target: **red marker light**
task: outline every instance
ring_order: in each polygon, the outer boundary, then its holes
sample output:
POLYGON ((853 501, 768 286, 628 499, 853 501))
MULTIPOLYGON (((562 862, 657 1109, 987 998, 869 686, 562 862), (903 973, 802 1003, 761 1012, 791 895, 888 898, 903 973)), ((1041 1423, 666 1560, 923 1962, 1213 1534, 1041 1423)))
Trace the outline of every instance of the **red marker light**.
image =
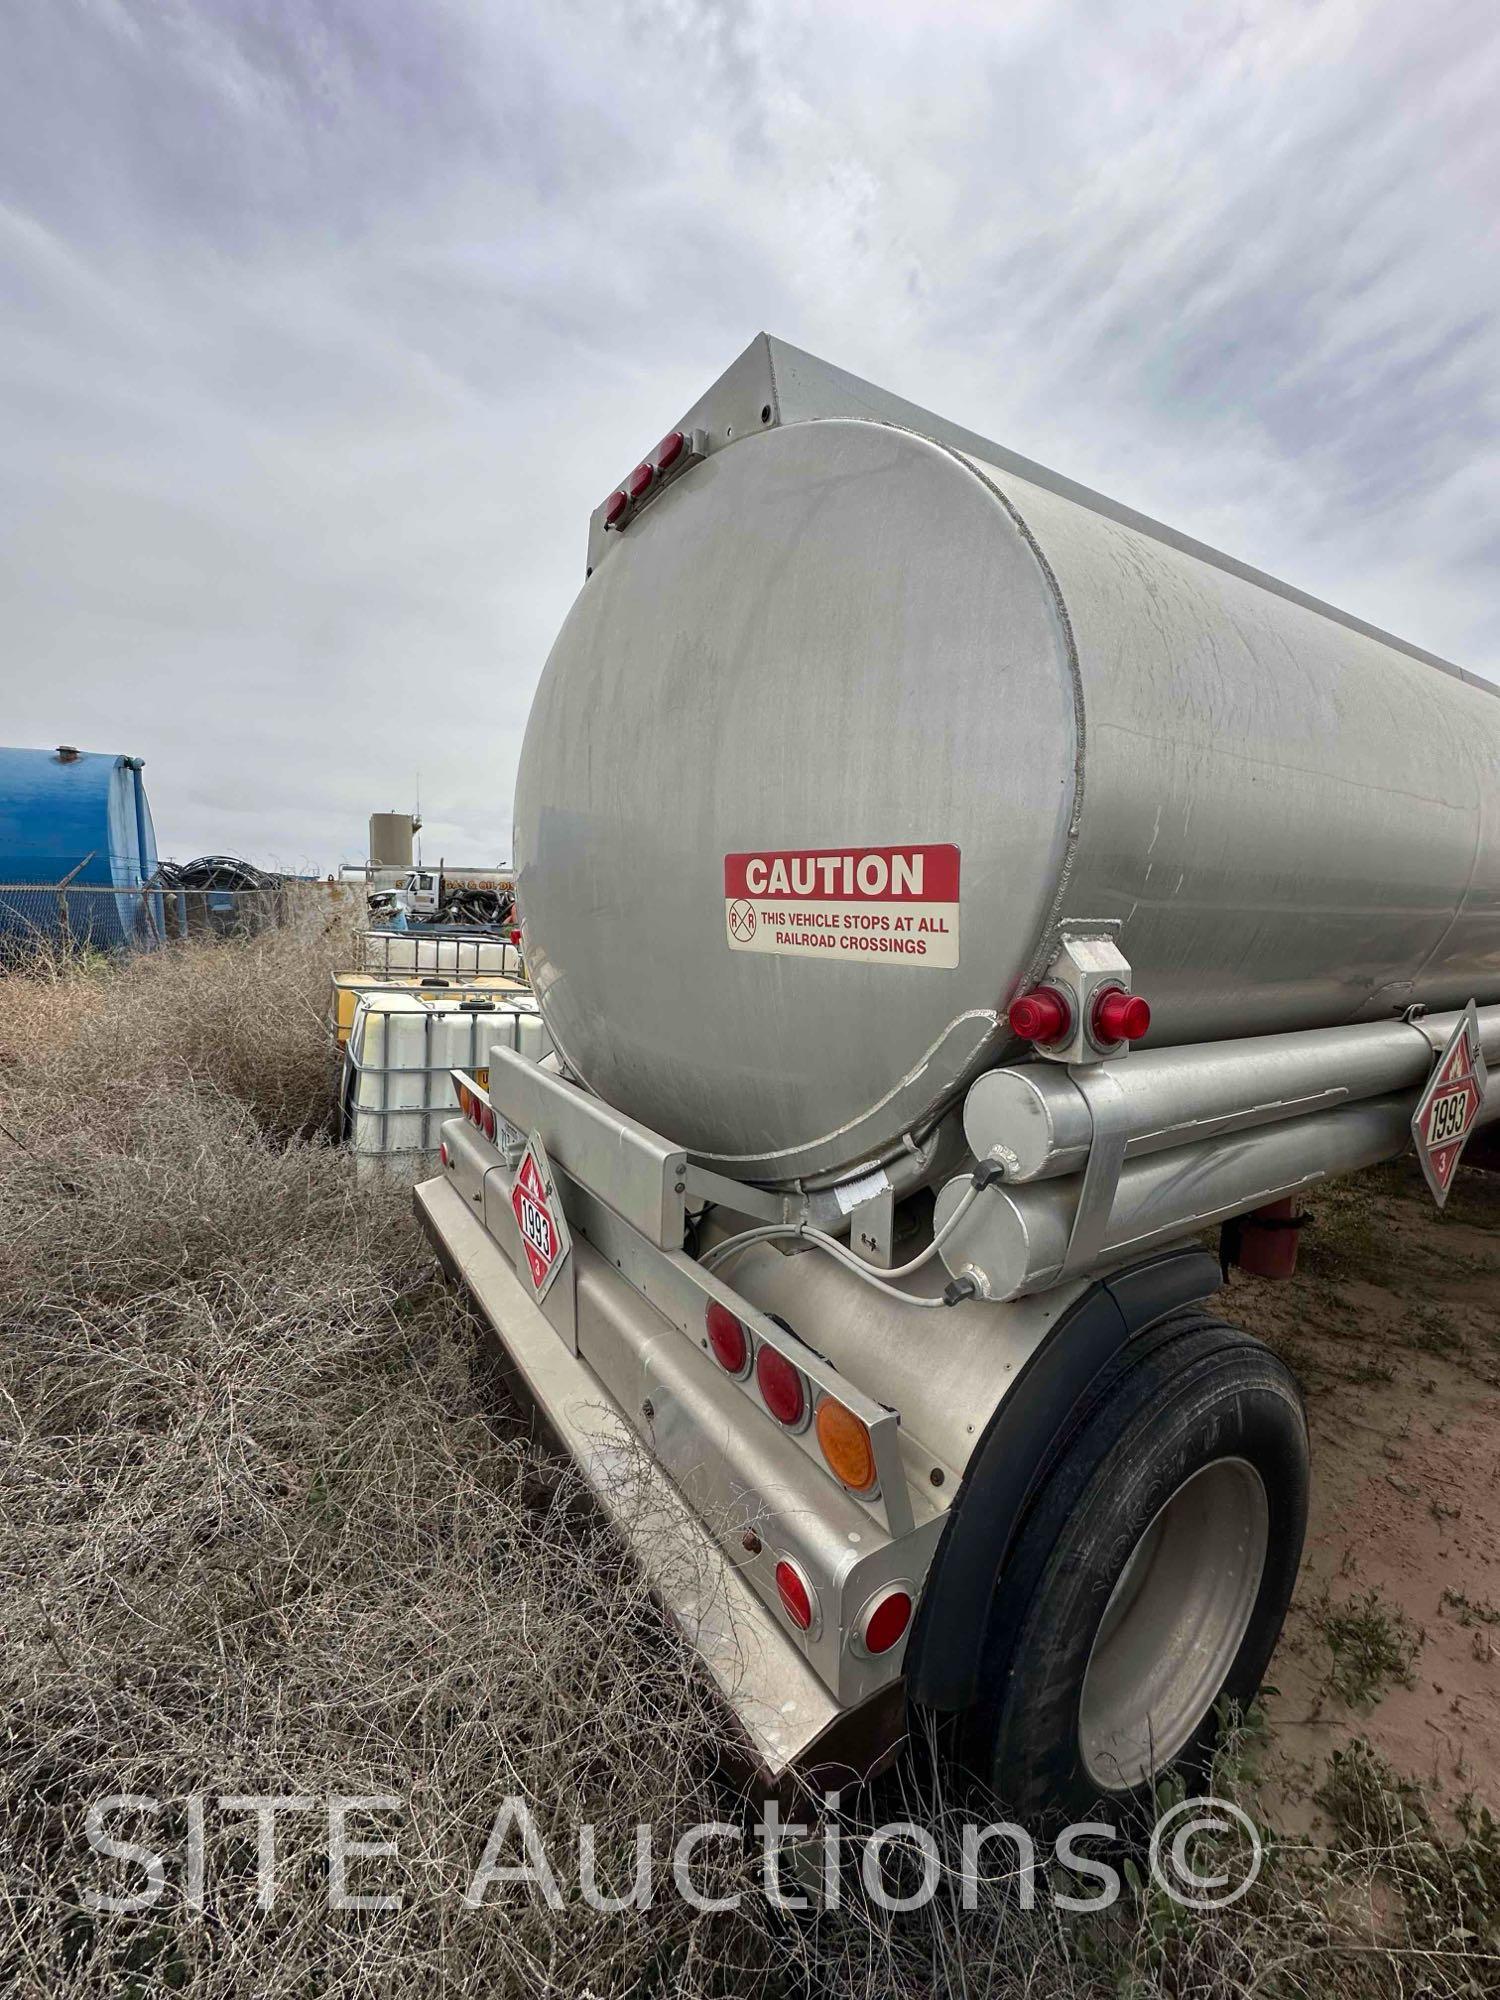
POLYGON ((1072 1019, 1071 1010, 1066 999, 1057 989, 1043 986, 1017 998, 1010 1004, 1009 1019, 1012 1030, 1018 1037, 1041 1044, 1058 1041, 1069 1035, 1072 1019))
POLYGON ((617 490, 609 496, 604 507, 604 524, 606 528, 617 526, 629 503, 627 494, 622 490, 617 490))
POLYGON ((806 1411, 806 1395, 801 1374, 792 1363, 772 1347, 762 1345, 756 1358, 755 1373, 758 1387, 768 1409, 775 1419, 786 1427, 794 1427, 800 1423, 806 1411))
POLYGON ((731 1376, 740 1377, 747 1373, 749 1358, 749 1343, 744 1327, 735 1315, 717 1301, 711 1301, 706 1308, 705 1321, 709 1344, 715 1359, 731 1376))
POLYGON ((1149 1030, 1151 1018, 1150 1007, 1144 998, 1114 987, 1103 994, 1094 1006, 1092 1024, 1094 1037, 1101 1045, 1119 1041, 1134 1042, 1143 1038, 1149 1030))
POLYGON ((905 1590, 895 1589, 877 1597, 865 1613, 861 1622, 860 1637, 865 1650, 872 1655, 880 1655, 894 1647, 906 1630, 912 1614, 912 1599, 905 1590))
POLYGON ((776 1566, 775 1579, 779 1598, 788 1617, 799 1630, 806 1631, 813 1625, 817 1597, 799 1565, 784 1557, 776 1566))
POLYGON ((674 431, 661 441, 653 455, 658 473, 665 473, 681 456, 686 444, 685 434, 680 431, 674 431))
POLYGON ((638 500, 645 494, 656 476, 656 468, 648 461, 644 461, 634 469, 627 482, 627 489, 631 499, 638 500))

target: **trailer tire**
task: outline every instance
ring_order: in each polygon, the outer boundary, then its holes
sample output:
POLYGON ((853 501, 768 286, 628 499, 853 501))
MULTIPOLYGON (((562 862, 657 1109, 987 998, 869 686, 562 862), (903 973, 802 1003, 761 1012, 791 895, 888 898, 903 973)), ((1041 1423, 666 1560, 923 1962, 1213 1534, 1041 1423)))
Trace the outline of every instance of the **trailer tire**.
POLYGON ((1307 1516, 1308 1450, 1305 1416, 1295 1380, 1281 1361, 1245 1333, 1196 1310, 1174 1316, 1129 1342, 1097 1378, 1069 1436, 1059 1440, 996 1580, 985 1624, 979 1701, 960 1721, 963 1762, 1014 1812, 1080 1816, 1103 1800, 1117 1806, 1149 1802, 1156 1778, 1168 1767, 1201 1776, 1212 1754, 1222 1697, 1244 1709, 1254 1697, 1277 1641, 1298 1572, 1307 1516))

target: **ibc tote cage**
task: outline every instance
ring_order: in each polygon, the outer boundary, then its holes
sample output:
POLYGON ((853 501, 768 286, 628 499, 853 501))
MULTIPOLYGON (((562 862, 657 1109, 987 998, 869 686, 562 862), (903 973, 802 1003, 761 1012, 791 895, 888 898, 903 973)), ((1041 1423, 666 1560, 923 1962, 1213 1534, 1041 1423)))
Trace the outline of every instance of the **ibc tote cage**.
POLYGON ((401 931, 370 928, 360 933, 360 972, 379 977, 401 977, 424 974, 461 978, 498 975, 525 978, 521 949, 507 936, 495 931, 448 930, 424 926, 401 931))
POLYGON ((458 1108, 451 1070, 486 1073, 490 1049, 498 1043, 536 1061, 551 1050, 551 1042, 534 1001, 520 995, 464 999, 451 1006, 411 991, 382 990, 360 999, 344 1054, 338 1104, 338 1134, 362 1156, 377 1157, 437 1154, 441 1124, 455 1115, 458 1108), (393 1022, 415 1029, 420 1022, 421 1060, 397 1063, 390 1060, 393 1022), (365 1049, 375 1020, 384 1021, 383 1045, 376 1060, 365 1049))

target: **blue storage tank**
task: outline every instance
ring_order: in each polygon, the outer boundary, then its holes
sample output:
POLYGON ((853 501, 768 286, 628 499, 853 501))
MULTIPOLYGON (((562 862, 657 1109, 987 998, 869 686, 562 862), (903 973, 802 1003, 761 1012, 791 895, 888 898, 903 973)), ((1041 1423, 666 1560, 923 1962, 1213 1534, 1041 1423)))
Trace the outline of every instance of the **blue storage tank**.
POLYGON ((31 943, 71 942, 108 950, 155 945, 164 935, 160 892, 144 889, 158 871, 155 835, 142 777, 142 760, 121 755, 85 752, 64 745, 54 750, 0 748, 0 948, 11 954, 31 943))

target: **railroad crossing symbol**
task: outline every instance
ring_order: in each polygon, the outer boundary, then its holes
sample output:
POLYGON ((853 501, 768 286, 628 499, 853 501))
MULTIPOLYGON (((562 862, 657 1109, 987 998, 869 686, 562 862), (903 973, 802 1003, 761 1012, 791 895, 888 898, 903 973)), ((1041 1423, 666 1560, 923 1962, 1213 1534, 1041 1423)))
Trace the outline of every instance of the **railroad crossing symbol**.
POLYGON ((747 942, 753 937, 757 927, 756 913, 752 903, 736 899, 729 907, 729 921, 731 932, 737 941, 747 942))
POLYGON ((1470 1000, 1435 1067, 1413 1115, 1412 1129, 1418 1156, 1437 1206, 1445 1205, 1462 1151, 1476 1124, 1487 1088, 1487 1072, 1480 1042, 1475 1002, 1470 1000))
POLYGON ((557 1196, 549 1164, 538 1133, 530 1136, 512 1192, 511 1200, 531 1280, 539 1303, 544 1296, 571 1248, 566 1222, 557 1196))

